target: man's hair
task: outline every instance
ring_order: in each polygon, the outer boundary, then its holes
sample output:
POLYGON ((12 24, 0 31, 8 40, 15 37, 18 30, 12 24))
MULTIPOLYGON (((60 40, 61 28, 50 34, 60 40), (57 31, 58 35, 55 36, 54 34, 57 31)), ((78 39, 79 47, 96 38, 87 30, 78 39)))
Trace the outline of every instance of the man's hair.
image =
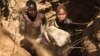
POLYGON ((33 6, 37 7, 35 1, 31 0, 29 0, 26 2, 26 6, 29 7, 31 5, 35 5, 33 6))
POLYGON ((58 7, 57 5, 56 12, 56 13, 61 9, 63 9, 67 14, 67 8, 63 5, 59 5, 58 7))

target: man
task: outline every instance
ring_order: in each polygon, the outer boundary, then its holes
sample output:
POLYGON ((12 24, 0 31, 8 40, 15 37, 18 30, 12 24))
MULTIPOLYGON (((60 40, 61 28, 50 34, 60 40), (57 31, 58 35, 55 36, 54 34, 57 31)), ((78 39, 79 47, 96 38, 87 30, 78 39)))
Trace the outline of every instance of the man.
POLYGON ((40 29, 41 28, 41 25, 44 25, 46 23, 46 19, 45 16, 42 13, 37 12, 37 6, 36 6, 36 3, 34 1, 31 1, 31 0, 27 1, 27 3, 26 3, 26 8, 25 8, 21 11, 21 15, 20 15, 20 33, 24 34, 24 35, 31 36, 31 35, 35 35, 37 37, 40 33, 42 31, 40 29), (37 35, 37 36, 36 35, 37 35))
POLYGON ((71 27, 69 28, 69 24, 73 22, 69 19, 68 18, 68 13, 66 7, 62 5, 61 5, 57 7, 56 10, 56 18, 54 20, 50 20, 48 24, 48 27, 53 26, 61 30, 68 32, 69 29, 72 29, 71 27))
MULTIPOLYGON (((50 40, 49 41, 53 43, 55 47, 59 47, 57 48, 56 49, 57 55, 60 56, 67 56, 68 54, 67 49, 68 51, 67 45, 68 47, 71 42, 70 39, 70 34, 68 30, 68 25, 68 24, 72 22, 71 20, 66 17, 68 16, 66 7, 62 5, 61 5, 57 7, 56 10, 56 18, 54 20, 50 20, 48 23, 47 27, 47 31, 46 29, 47 33, 48 37, 46 37, 50 40)), ((69 31, 71 32, 73 30, 69 31)), ((69 28, 70 29, 72 28, 69 28)))
POLYGON ((52 25, 53 25, 61 29, 66 30, 64 29, 68 26, 65 24, 70 23, 71 23, 71 20, 67 18, 68 14, 66 7, 65 7, 62 5, 61 5, 57 7, 56 12, 56 19, 49 24, 52 25))
POLYGON ((35 40, 39 38, 37 37, 41 37, 42 33, 42 30, 41 29, 44 24, 45 26, 46 20, 45 16, 41 13, 37 12, 37 7, 35 2, 31 0, 30 0, 26 2, 26 7, 22 9, 19 22, 20 26, 19 24, 20 27, 19 28, 20 32, 19 30, 20 34, 22 34, 23 35, 25 39, 21 41, 21 46, 31 53, 33 56, 34 54, 33 48, 34 50, 33 46, 33 42, 32 44, 29 40, 33 40, 31 39, 35 40))
MULTIPOLYGON (((66 48, 72 44, 70 43, 74 43, 77 39, 80 39, 82 37, 80 36, 83 32, 78 31, 80 32, 76 31, 82 29, 84 29, 85 28, 87 24, 75 23, 71 21, 68 17, 68 12, 65 6, 61 5, 57 7, 56 12, 56 18, 53 20, 49 21, 48 25, 49 27, 47 27, 47 33, 49 37, 47 38, 50 38, 51 41, 54 40, 55 45, 59 46, 58 52, 58 56, 59 55, 63 56, 63 54, 66 55, 67 52, 68 54, 68 50, 70 50, 70 48, 66 48), (65 51, 65 53, 64 53, 62 54, 63 51, 65 51), (57 34, 52 34, 55 32, 57 34), (50 27, 52 26, 53 26, 55 27, 50 27), (65 33, 65 37, 64 35, 65 33), (56 31, 53 31, 54 30, 56 31), (66 32, 63 32, 64 31, 66 32)), ((71 46, 73 47, 74 44, 71 46)), ((77 50, 76 52, 78 52, 77 50)))

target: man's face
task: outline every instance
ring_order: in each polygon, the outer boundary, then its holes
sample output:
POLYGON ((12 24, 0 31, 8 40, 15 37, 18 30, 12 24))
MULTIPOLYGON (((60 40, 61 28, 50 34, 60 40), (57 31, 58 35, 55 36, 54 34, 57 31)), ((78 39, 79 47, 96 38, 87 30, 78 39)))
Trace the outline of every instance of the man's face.
POLYGON ((32 17, 36 16, 37 12, 37 10, 35 6, 34 5, 30 5, 27 10, 27 14, 31 16, 32 17))
POLYGON ((66 11, 63 10, 65 9, 59 9, 57 12, 57 16, 60 21, 62 21, 66 19, 67 15, 66 11))

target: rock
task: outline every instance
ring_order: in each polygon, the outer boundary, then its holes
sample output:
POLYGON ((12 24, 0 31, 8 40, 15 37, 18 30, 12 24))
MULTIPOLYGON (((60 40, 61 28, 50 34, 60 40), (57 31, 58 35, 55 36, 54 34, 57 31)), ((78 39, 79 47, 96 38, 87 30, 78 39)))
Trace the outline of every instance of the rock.
POLYGON ((8 32, 4 29, 0 27, 0 56, 31 56, 29 53, 15 43, 13 39, 11 37, 9 32, 8 32))

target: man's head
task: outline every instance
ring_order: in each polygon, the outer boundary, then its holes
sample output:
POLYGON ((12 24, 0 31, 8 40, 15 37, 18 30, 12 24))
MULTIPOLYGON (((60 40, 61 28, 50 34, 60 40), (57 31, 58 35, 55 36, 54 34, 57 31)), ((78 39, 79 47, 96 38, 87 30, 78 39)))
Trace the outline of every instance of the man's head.
POLYGON ((37 7, 35 2, 31 0, 29 0, 29 2, 28 0, 26 4, 27 8, 27 15, 30 17, 36 17, 37 13, 37 7))
POLYGON ((67 15, 67 11, 66 7, 65 7, 62 5, 61 5, 57 7, 56 11, 56 15, 59 21, 62 21, 66 19, 67 15))

